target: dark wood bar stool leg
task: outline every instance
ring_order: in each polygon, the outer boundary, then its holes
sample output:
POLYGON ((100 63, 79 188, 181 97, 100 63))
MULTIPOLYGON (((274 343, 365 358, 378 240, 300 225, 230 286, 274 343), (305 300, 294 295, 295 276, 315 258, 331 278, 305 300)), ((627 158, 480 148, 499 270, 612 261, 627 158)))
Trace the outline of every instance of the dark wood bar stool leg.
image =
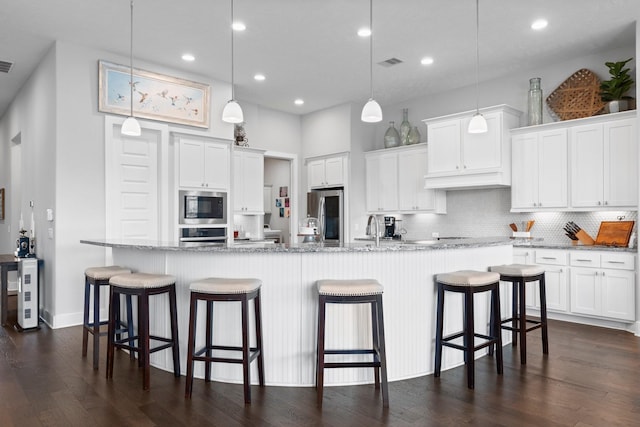
POLYGON ((382 295, 378 294, 376 297, 376 306, 378 330, 377 338, 378 340, 378 350, 379 356, 378 361, 380 365, 380 379, 382 390, 383 407, 389 407, 389 396, 387 376, 386 349, 386 344, 384 328, 384 318, 382 300, 382 295))
POLYGON ((526 341, 527 325, 526 302, 526 297, 525 282, 523 278, 517 282, 517 286, 519 290, 519 311, 518 324, 520 340, 520 356, 521 364, 526 364, 526 354, 527 348, 526 341))
POLYGON ((540 310, 542 329, 542 338, 543 354, 549 354, 548 335, 548 322, 547 315, 546 292, 545 276, 546 275, 542 274, 539 280, 540 294, 540 310))
POLYGON ((443 284, 439 283, 437 285, 437 306, 436 313, 437 311, 436 330, 436 347, 435 356, 434 377, 440 377, 441 371, 442 352, 443 348, 442 342, 443 336, 443 323, 444 301, 444 291, 443 284))
POLYGON ((324 372, 324 362, 325 340, 325 329, 326 307, 326 296, 320 294, 319 298, 318 317, 317 351, 316 376, 317 402, 318 406, 322 405, 323 396, 324 372))

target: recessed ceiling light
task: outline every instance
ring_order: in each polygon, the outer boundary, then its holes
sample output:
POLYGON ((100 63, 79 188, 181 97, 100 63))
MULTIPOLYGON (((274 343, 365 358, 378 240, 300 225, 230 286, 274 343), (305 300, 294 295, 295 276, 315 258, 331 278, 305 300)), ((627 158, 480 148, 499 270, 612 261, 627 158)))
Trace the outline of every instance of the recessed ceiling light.
POLYGON ((421 64, 424 65, 430 65, 434 63, 434 59, 431 57, 425 57, 421 59, 421 64))
POLYGON ((360 28, 357 33, 359 37, 367 37, 371 36, 371 30, 368 28, 360 28))
POLYGON ((258 81, 264 81, 266 77, 262 74, 255 74, 254 77, 255 80, 258 81))
POLYGON ((300 99, 296 99, 294 102, 295 105, 302 105, 304 104, 304 100, 300 99))
POLYGON ((238 31, 242 31, 246 30, 246 26, 243 22, 237 21, 232 23, 232 29, 238 31))
POLYGON ((195 56, 191 54, 187 53, 184 53, 181 58, 185 61, 190 62, 194 61, 195 60, 195 56))
POLYGON ((537 19, 531 24, 531 28, 534 30, 540 30, 546 28, 548 24, 548 21, 545 19, 537 19))

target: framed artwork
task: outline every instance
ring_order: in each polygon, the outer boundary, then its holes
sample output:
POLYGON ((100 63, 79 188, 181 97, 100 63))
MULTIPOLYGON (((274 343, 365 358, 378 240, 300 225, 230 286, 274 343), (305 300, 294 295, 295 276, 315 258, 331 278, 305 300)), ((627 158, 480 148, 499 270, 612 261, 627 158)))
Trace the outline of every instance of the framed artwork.
MULTIPOLYGON (((133 68, 133 113, 135 117, 206 128, 209 128, 210 92, 210 86, 205 84, 133 68)), ((103 61, 99 61, 99 111, 130 116, 130 67, 103 61)))
POLYGON ((4 220, 5 218, 5 190, 4 188, 0 188, 0 220, 4 220))

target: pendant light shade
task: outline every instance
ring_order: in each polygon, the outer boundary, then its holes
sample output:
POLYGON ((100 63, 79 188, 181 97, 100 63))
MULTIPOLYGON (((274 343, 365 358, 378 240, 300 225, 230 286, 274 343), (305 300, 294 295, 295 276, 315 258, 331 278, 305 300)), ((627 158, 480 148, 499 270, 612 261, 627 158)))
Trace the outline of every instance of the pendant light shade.
POLYGON ((223 121, 229 123, 240 123, 244 121, 242 109, 234 97, 234 31, 232 27, 234 20, 234 1, 231 0, 231 25, 230 23, 231 31, 231 90, 232 94, 230 99, 223 109, 222 118, 223 121))
POLYGON ((485 133, 489 130, 485 119, 479 111, 479 0, 476 0, 476 114, 474 115, 469 123, 468 129, 468 133, 476 134, 479 133, 485 133))
POLYGON ((130 2, 130 83, 129 81, 130 89, 130 116, 123 122, 121 129, 121 134, 129 136, 141 136, 141 128, 137 120, 133 116, 133 14, 134 4, 132 0, 130 2))
POLYGON ((383 117, 381 107, 373 98, 373 49, 373 31, 372 24, 373 20, 372 15, 372 4, 373 0, 370 0, 370 24, 369 28, 371 32, 370 36, 370 98, 363 108, 361 115, 361 120, 364 122, 373 123, 382 121, 383 117))

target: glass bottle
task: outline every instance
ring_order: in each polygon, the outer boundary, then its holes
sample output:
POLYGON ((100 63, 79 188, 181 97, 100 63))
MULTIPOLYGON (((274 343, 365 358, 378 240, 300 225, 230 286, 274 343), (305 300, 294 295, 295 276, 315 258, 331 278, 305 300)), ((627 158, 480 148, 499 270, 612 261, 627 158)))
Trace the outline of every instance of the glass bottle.
POLYGON ((408 110, 409 109, 405 108, 402 110, 403 114, 403 121, 401 122, 400 129, 400 143, 401 145, 405 145, 409 143, 408 140, 409 133, 411 130, 411 125, 409 121, 408 120, 408 110))
POLYGON ((386 132, 384 136, 384 144, 385 148, 389 148, 396 147, 400 145, 400 135, 395 127, 395 121, 389 121, 389 127, 386 132))
POLYGON ((529 126, 542 124, 542 100, 541 79, 536 77, 530 79, 530 88, 528 94, 528 124, 529 126))
POLYGON ((407 138, 407 144, 416 144, 420 143, 420 140, 421 136, 417 126, 413 126, 410 131, 407 138))

